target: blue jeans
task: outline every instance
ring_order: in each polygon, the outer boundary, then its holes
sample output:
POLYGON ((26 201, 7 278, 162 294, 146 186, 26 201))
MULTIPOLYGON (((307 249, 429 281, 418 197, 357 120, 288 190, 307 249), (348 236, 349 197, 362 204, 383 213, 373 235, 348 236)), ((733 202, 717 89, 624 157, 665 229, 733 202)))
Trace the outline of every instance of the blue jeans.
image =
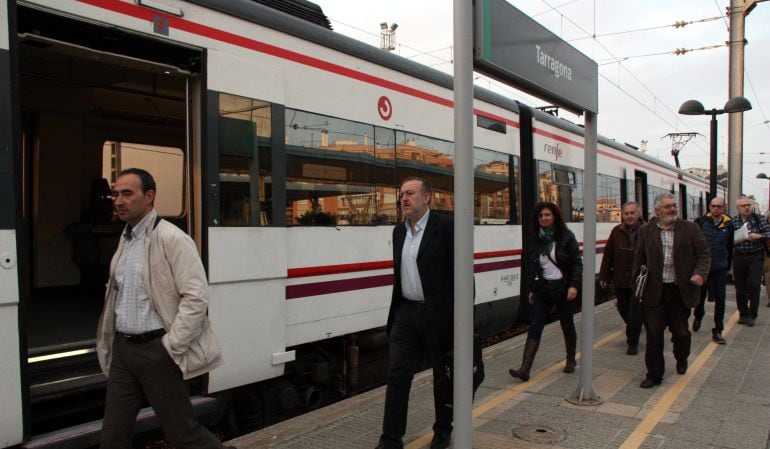
POLYGON ((574 309, 574 301, 567 301, 567 294, 568 286, 566 282, 562 280, 557 281, 539 280, 535 289, 532 307, 532 318, 529 329, 528 336, 529 339, 540 341, 542 334, 549 312, 555 305, 558 309, 562 331, 565 337, 572 336, 576 336, 576 332, 573 319, 574 309))

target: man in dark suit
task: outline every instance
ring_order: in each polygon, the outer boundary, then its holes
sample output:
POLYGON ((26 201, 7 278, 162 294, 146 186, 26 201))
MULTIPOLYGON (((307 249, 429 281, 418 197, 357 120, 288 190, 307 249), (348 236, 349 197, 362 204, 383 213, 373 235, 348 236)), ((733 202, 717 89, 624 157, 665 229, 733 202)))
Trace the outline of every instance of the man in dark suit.
POLYGON ((679 218, 675 196, 670 193, 664 193, 655 198, 654 205, 657 216, 639 230, 634 259, 634 274, 638 274, 642 265, 646 265, 649 271, 646 288, 641 300, 644 310, 646 341, 645 363, 647 368, 646 378, 640 384, 640 388, 650 388, 661 383, 665 369, 663 353, 664 343, 664 331, 667 326, 671 333, 677 373, 681 375, 686 373, 691 344, 691 335, 688 328, 689 311, 699 303, 701 287, 707 279, 710 268, 709 248, 699 226, 693 222, 686 221, 679 218))
POLYGON ((424 179, 413 177, 403 181, 400 189, 399 200, 405 220, 393 229, 394 284, 387 326, 390 345, 383 429, 377 449, 402 449, 406 427, 409 396, 413 376, 428 353, 433 368, 435 421, 433 426, 434 434, 430 449, 449 448, 452 428, 452 409, 448 406, 435 382, 441 375, 442 359, 452 350, 453 336, 453 218, 430 210, 432 191, 430 183, 424 179))

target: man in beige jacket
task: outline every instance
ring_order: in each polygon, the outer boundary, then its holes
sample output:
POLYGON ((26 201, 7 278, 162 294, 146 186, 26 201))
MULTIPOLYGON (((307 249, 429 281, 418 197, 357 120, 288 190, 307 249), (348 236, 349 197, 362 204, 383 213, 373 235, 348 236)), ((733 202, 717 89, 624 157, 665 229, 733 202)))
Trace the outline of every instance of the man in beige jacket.
POLYGON ((220 351, 207 316, 209 294, 205 272, 192 239, 171 223, 160 219, 154 208, 156 185, 151 175, 144 170, 132 168, 120 172, 112 192, 116 213, 127 225, 111 263, 104 308, 97 332, 97 352, 100 364, 108 379, 101 449, 131 449, 136 417, 146 397, 156 414, 166 438, 177 449, 225 449, 222 443, 211 433, 195 421, 185 380, 205 373, 222 364, 220 351))

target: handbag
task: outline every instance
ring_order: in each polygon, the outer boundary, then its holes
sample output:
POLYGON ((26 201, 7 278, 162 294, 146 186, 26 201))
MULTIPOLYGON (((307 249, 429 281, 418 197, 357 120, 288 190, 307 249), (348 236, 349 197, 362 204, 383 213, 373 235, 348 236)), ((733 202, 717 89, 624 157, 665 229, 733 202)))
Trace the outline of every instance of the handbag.
POLYGON ((644 295, 648 279, 649 271, 646 265, 642 265, 636 278, 634 284, 634 295, 636 299, 640 301, 644 295))
MULTIPOLYGON (((453 354, 447 353, 441 363, 439 379, 434 379, 438 393, 440 403, 447 407, 452 407, 453 397, 453 381, 452 377, 453 365, 453 354)), ((482 357, 482 349, 481 340, 478 334, 474 333, 473 344, 473 379, 472 383, 474 396, 485 377, 484 363, 482 357)))

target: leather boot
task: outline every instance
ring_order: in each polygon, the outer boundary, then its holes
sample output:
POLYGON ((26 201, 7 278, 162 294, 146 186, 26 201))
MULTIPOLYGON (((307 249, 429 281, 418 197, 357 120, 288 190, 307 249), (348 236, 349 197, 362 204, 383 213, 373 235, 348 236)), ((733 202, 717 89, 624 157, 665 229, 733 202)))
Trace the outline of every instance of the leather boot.
POLYGON ((530 370, 533 364, 534 359, 539 347, 540 341, 532 339, 527 339, 523 354, 521 367, 517 370, 509 369, 509 374, 513 377, 525 382, 529 380, 530 370))
POLYGON ((575 371, 576 365, 576 358, 575 360, 576 349, 577 335, 572 335, 570 336, 565 336, 566 358, 566 362, 565 366, 563 370, 564 373, 571 373, 575 371))

